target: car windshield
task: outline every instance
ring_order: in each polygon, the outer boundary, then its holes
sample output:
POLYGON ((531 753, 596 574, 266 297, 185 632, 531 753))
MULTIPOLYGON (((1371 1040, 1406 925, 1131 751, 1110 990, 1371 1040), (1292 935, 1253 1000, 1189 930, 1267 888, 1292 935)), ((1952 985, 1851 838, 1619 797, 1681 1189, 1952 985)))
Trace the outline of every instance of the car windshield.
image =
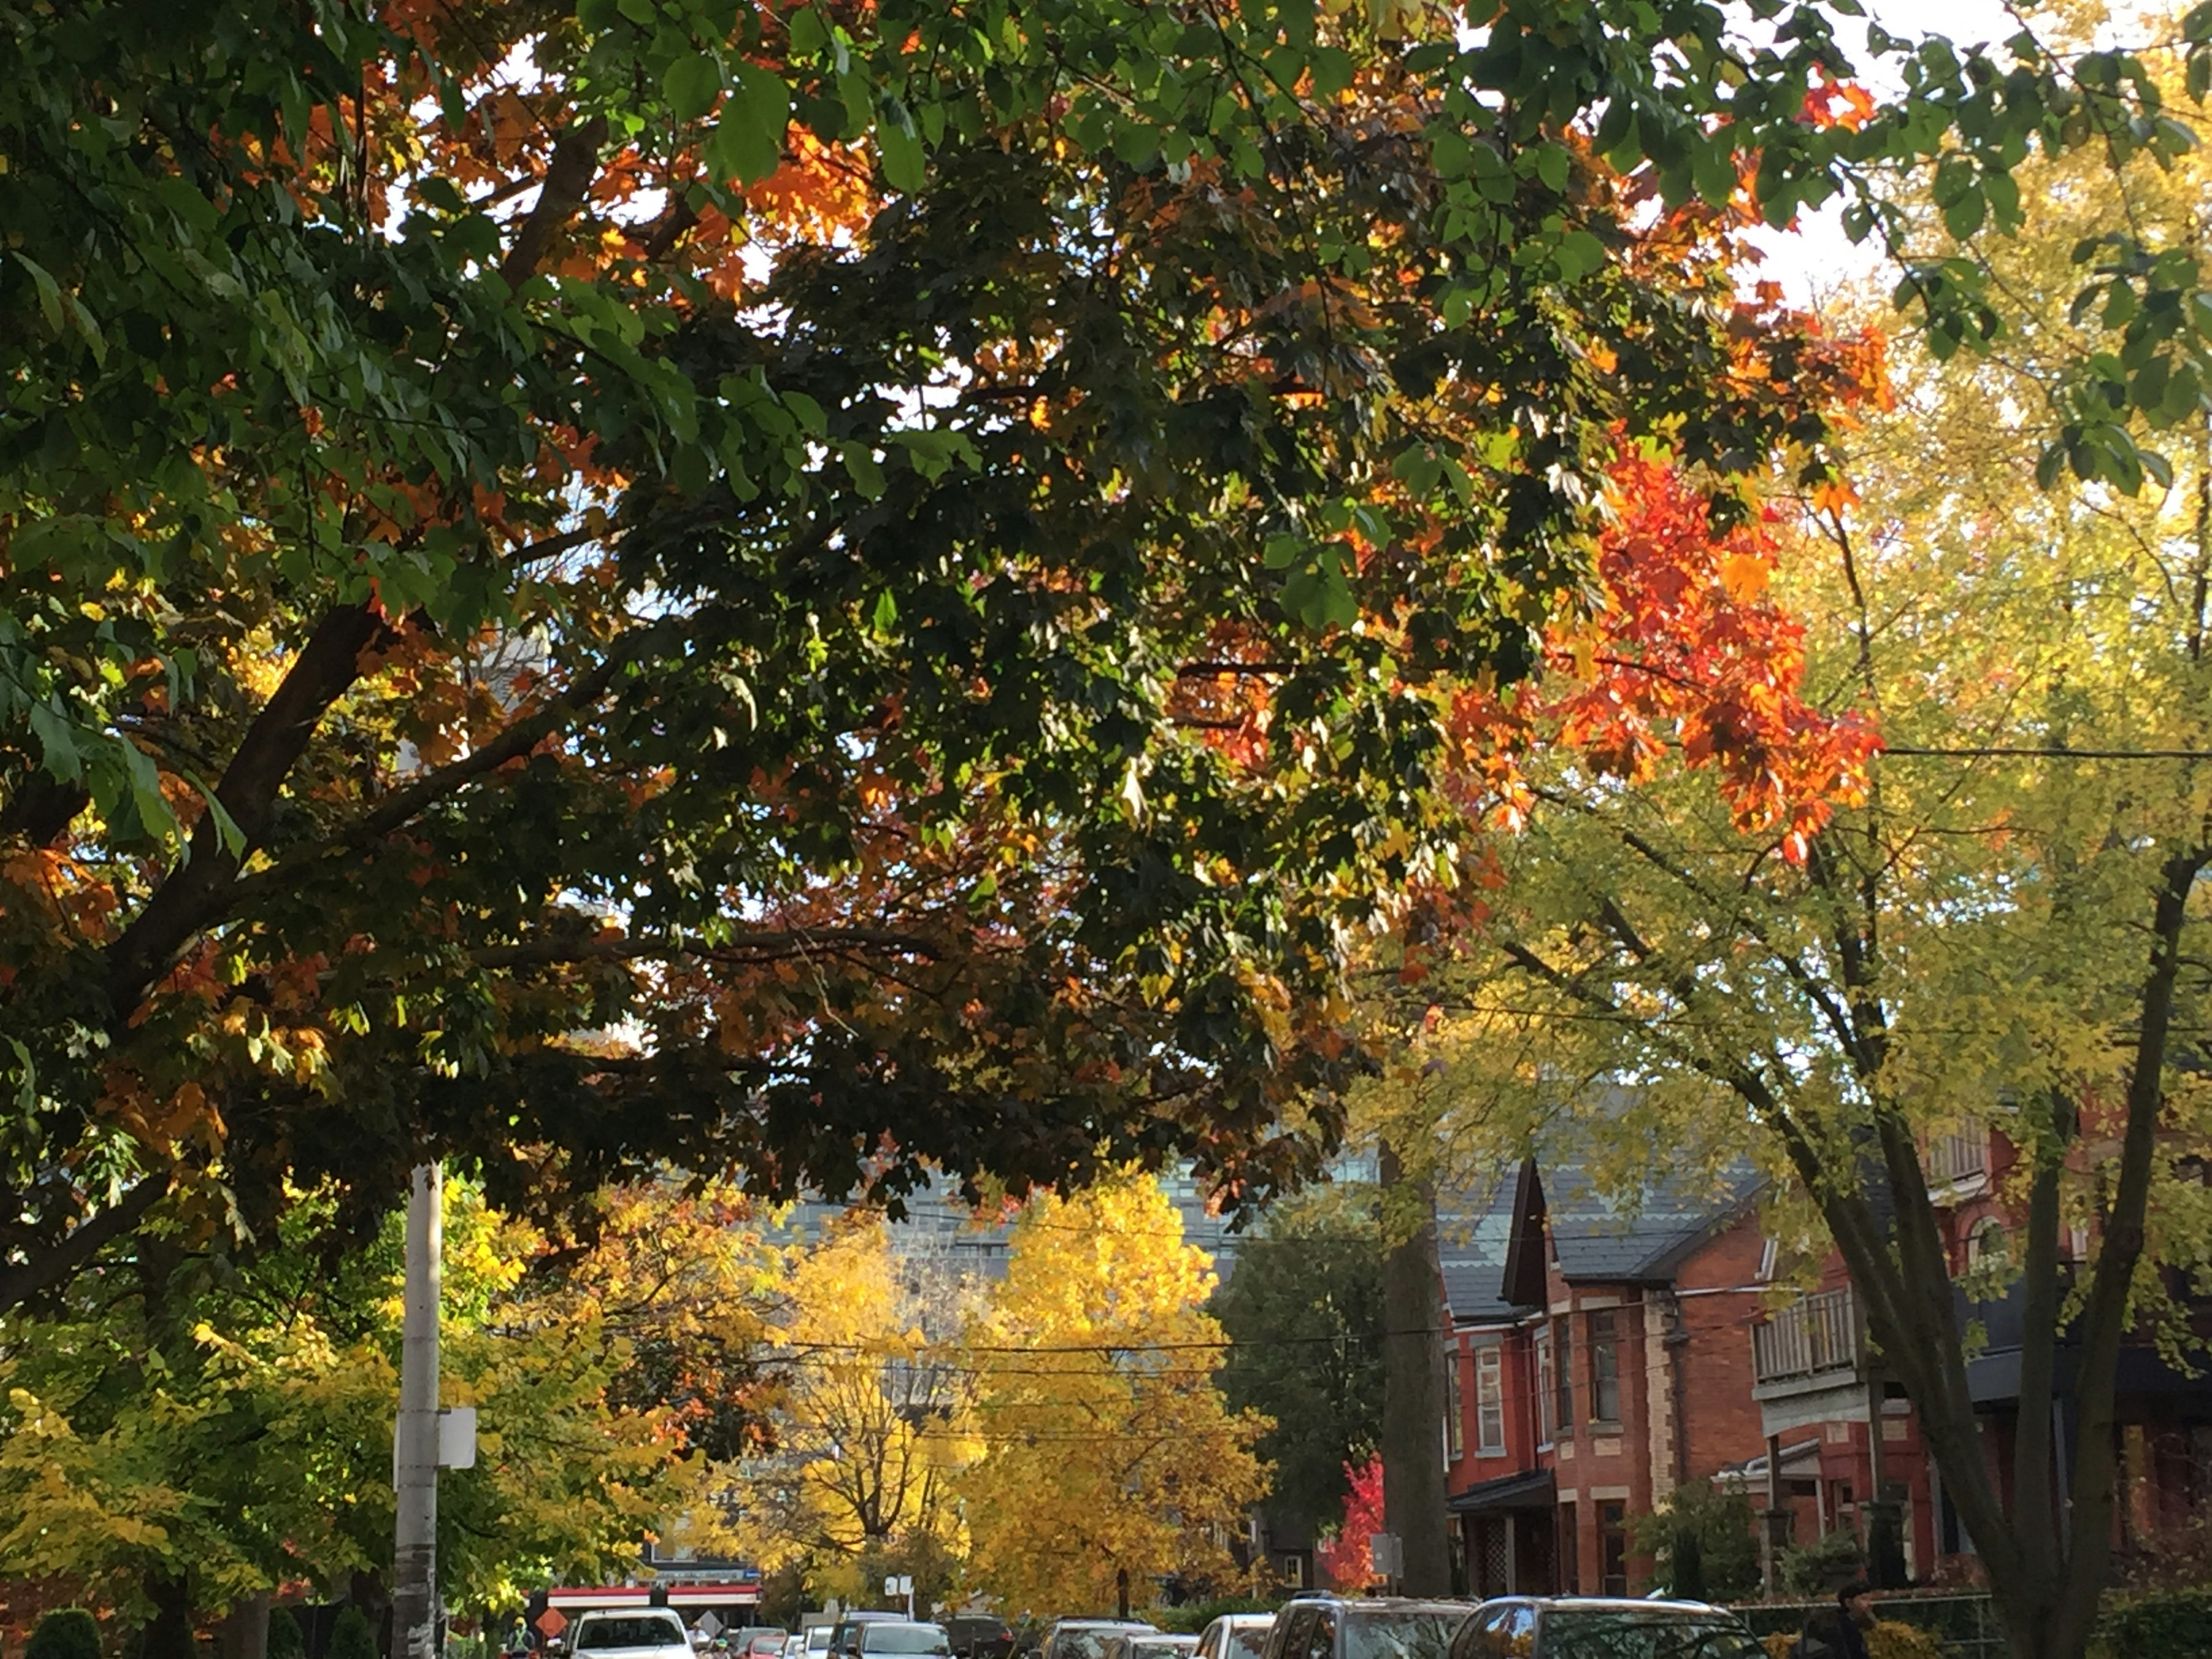
POLYGON ((586 1620, 575 1644, 578 1652, 591 1652, 687 1644, 685 1635, 675 1619, 647 1615, 586 1620))
POLYGON ((1107 1628, 1074 1628, 1062 1630, 1054 1634, 1051 1643, 1054 1659, 1102 1659, 1107 1643, 1113 1638, 1130 1632, 1107 1628))
POLYGON ((1196 1641, 1194 1638, 1153 1637, 1131 1638, 1128 1644, 1129 1659, 1176 1659, 1195 1651, 1196 1641))
POLYGON ((1621 1609, 1555 1609, 1546 1614, 1540 1643, 1546 1659, 1764 1659, 1764 1650, 1745 1626, 1729 1618, 1656 1610, 1621 1609))
POLYGON ((863 1652, 872 1654, 927 1655, 949 1652, 948 1635, 942 1627, 933 1625, 881 1624, 863 1627, 861 1643, 863 1652))
POLYGON ((1467 1616, 1464 1610, 1421 1609, 1349 1613, 1346 1620, 1345 1644, 1346 1659, 1445 1659, 1453 1637, 1467 1616))

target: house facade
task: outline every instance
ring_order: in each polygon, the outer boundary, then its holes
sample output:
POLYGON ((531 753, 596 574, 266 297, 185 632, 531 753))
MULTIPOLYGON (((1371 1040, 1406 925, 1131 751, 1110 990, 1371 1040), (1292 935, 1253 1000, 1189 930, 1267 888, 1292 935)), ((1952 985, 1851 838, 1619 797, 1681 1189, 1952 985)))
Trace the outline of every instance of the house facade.
MULTIPOLYGON (((1895 1540, 1894 1569, 1916 1583, 1964 1583, 1976 1577, 1973 1550, 1899 1387, 1881 1376, 1839 1257, 1819 1264, 1813 1288, 1791 1296, 1778 1290, 1777 1249, 1760 1225, 1758 1185, 1747 1174, 1710 1186, 1661 1182, 1621 1203, 1606 1197, 1575 1166, 1529 1164, 1493 1183, 1440 1202, 1440 1254, 1448 1318, 1445 1455, 1451 1521, 1470 1592, 1635 1594, 1650 1583, 1650 1562, 1636 1557, 1629 1522, 1692 1481, 1732 1484, 1751 1497, 1776 1547, 1838 1531, 1895 1540)), ((1966 1368, 1993 1478, 2008 1504, 2018 1407, 2021 1317, 2018 1292, 1999 1290, 2013 1220, 2005 1200, 2014 1153, 2002 1137, 1973 1122, 1930 1141, 1925 1161, 1958 1287, 1961 1325, 1982 1338, 1966 1368)), ((2212 1511, 2212 1378, 2170 1367, 2147 1340, 2123 1352, 2117 1449, 2124 1494, 2114 1540, 2123 1561, 2154 1556, 2212 1511)), ((2075 1438, 2070 1347, 2061 1339, 2054 1451, 2063 1467, 2075 1438)), ((2063 1243, 2072 1261, 2086 1260, 2091 1241, 2077 1231, 2063 1243)))
POLYGON ((1532 1162, 1440 1219, 1440 1249, 1449 1310, 1446 1458, 1449 1500, 1470 1592, 1628 1594, 1648 1578, 1650 1563, 1636 1558, 1628 1524, 1685 1483, 1711 1480, 1764 1452, 1759 1410, 1753 1397, 1749 1331, 1766 1309, 1760 1270, 1769 1255, 1756 1212, 1756 1182, 1741 1174, 1713 1188, 1656 1186, 1626 1207, 1609 1200, 1576 1168, 1540 1169, 1532 1162))

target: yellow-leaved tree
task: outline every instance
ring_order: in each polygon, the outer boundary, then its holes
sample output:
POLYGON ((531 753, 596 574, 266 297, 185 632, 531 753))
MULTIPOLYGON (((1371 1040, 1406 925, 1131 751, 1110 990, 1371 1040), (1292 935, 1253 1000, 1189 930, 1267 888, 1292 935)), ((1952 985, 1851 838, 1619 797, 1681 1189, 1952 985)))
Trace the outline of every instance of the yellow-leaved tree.
POLYGON ((737 1538, 747 1556, 769 1571, 798 1571, 816 1594, 851 1601, 888 1572, 914 1574, 919 1600, 948 1589, 965 1545, 952 1489, 953 1474, 972 1456, 969 1380, 956 1345, 969 1309, 961 1278, 927 1256, 895 1253, 880 1218, 854 1216, 792 1257, 777 1353, 787 1380, 774 1422, 775 1449, 744 1460, 732 1486, 737 1538))
POLYGON ((1208 1258, 1184 1241, 1180 1216, 1150 1176, 1123 1176, 1068 1199, 1039 1198, 1015 1224, 1008 1273, 970 1329, 982 1456, 963 1474, 960 1487, 972 1544, 969 1580, 1012 1610, 1073 1613, 1114 1607, 1123 1573, 1133 1603, 1148 1602, 1164 1580, 1191 1589, 1224 1584, 1237 1573, 1225 1540, 1267 1490, 1269 1472, 1253 1449, 1270 1422, 1253 1412, 1231 1413, 1216 1383, 1226 1346, 1222 1325, 1201 1310, 1216 1282, 1208 1258))

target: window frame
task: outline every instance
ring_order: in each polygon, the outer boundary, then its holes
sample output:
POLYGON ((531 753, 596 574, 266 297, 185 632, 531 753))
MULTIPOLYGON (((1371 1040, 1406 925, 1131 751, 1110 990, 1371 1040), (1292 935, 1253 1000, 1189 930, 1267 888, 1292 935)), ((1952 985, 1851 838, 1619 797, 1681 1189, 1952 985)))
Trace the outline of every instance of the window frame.
POLYGON ((1621 1395, 1619 1353, 1621 1326, 1618 1308, 1591 1310, 1588 1315, 1590 1357, 1589 1400, 1592 1425, 1618 1426, 1621 1421, 1621 1395), (1599 1335, 1601 1321, 1605 1335, 1599 1335), (1606 1396, 1609 1389, 1611 1396, 1609 1403, 1606 1396))
POLYGON ((1532 1345, 1537 1395, 1539 1441, 1540 1448, 1548 1448, 1556 1443, 1556 1376, 1551 1321, 1541 1322, 1534 1334, 1532 1345))
POLYGON ((1462 1461, 1466 1449, 1464 1416, 1465 1401, 1462 1370, 1465 1352, 1455 1340, 1446 1348, 1446 1389, 1443 1453, 1447 1466, 1462 1461))
POLYGON ((1506 1443, 1503 1381, 1503 1344, 1491 1342, 1476 1346, 1473 1352, 1474 1376, 1475 1450, 1478 1455, 1503 1455, 1507 1449, 1506 1443))
POLYGON ((1556 1427, 1558 1438, 1571 1438, 1576 1426, 1572 1322, 1571 1314, 1555 1319, 1553 1356, 1556 1376, 1556 1427))

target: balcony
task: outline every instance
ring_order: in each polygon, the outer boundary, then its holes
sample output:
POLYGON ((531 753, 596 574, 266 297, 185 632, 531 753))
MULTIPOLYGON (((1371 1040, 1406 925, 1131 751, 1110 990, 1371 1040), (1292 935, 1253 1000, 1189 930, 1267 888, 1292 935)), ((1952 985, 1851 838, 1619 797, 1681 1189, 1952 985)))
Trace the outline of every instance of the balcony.
POLYGON ((1859 1352, 1856 1321, 1851 1290, 1845 1288, 1806 1296, 1768 1316, 1752 1328, 1755 1388, 1798 1383, 1824 1386, 1838 1376, 1847 1378, 1858 1370, 1859 1352))
POLYGON ((1925 1176, 1932 1194, 1939 1201, 1947 1195, 1965 1195, 1986 1188, 1989 1169, 1990 1133, 1986 1124, 1970 1121, 1958 1133, 1936 1135, 1929 1139, 1924 1156, 1925 1176))

